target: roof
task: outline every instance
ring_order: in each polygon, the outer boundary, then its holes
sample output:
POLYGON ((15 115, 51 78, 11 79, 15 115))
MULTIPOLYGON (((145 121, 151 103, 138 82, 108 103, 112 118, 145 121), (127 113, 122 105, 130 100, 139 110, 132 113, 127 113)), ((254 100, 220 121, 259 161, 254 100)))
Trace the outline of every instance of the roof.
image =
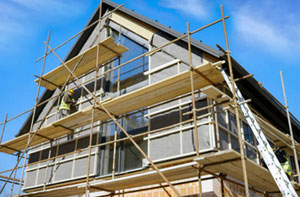
MULTIPOLYGON (((288 132, 287 118, 285 110, 280 102, 273 97, 267 90, 261 87, 257 81, 253 78, 249 78, 237 83, 246 98, 251 98, 252 100, 251 105, 264 116, 275 125, 284 132, 288 132)), ((159 30, 175 38, 182 36, 183 34, 155 21, 135 12, 124 7, 120 7, 118 10, 159 30)), ((95 25, 83 32, 78 38, 69 52, 64 61, 66 61, 78 55, 81 49, 90 35, 93 31, 96 26, 95 25)), ((226 59, 223 52, 215 49, 205 44, 194 39, 191 39, 191 45, 207 53, 216 58, 221 59, 226 59)), ((233 66, 235 77, 244 76, 249 73, 233 59, 233 66)), ((103 0, 102 9, 103 14, 108 9, 114 9, 120 5, 108 0, 103 0)), ((296 139, 300 142, 300 127, 299 122, 292 117, 292 123, 296 139)), ((32 115, 31 113, 17 135, 18 136, 23 134, 29 131, 29 125, 31 121, 32 115)), ((98 7, 86 25, 86 27, 88 26, 98 19, 99 15, 99 7, 98 7)), ((51 97, 54 91, 46 90, 41 98, 39 102, 41 102, 51 97)), ((42 110, 43 106, 37 111, 35 119, 39 114, 42 110)), ((184 42, 188 41, 183 39, 184 42)))

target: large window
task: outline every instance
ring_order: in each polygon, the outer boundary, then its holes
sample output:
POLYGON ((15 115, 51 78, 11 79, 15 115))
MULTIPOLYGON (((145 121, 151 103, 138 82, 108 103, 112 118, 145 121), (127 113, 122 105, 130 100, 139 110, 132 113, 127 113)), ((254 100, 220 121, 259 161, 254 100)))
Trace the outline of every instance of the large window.
MULTIPOLYGON (((237 150, 235 151, 240 152, 238 133, 236 122, 236 117, 234 113, 229 110, 224 110, 220 107, 217 107, 219 132, 219 145, 221 150, 230 149, 237 150)), ((259 155, 258 151, 256 147, 257 146, 257 142, 253 133, 251 129, 248 124, 244 121, 240 121, 242 134, 243 134, 242 138, 243 138, 245 146, 245 153, 249 159, 253 160, 251 161, 259 162, 259 155)))
MULTIPOLYGON (((106 76, 106 91, 108 91, 108 95, 115 95, 116 93, 120 95, 125 94, 133 90, 143 87, 147 82, 147 77, 142 73, 148 70, 148 57, 144 56, 123 66, 120 68, 108 73, 106 76)), ((112 36, 115 40, 115 42, 119 42, 124 46, 128 48, 128 51, 122 54, 122 56, 118 59, 109 64, 105 67, 105 71, 107 71, 140 55, 148 51, 148 47, 145 44, 143 45, 135 41, 135 39, 142 39, 136 35, 131 38, 122 34, 112 29, 109 32, 109 36, 112 36)))
MULTIPOLYGON (((115 157, 115 173, 117 174, 129 170, 141 168, 143 164, 143 156, 132 143, 132 142, 127 139, 127 140, 116 143, 115 155, 114 157, 114 144, 109 144, 101 147, 101 152, 100 175, 112 174, 113 164, 113 158, 115 157)), ((141 133, 148 131, 148 120, 145 116, 146 112, 142 111, 140 112, 134 112, 128 115, 126 115, 118 120, 124 129, 132 136, 141 133)), ((116 132, 117 139, 122 139, 127 137, 115 124, 114 122, 110 122, 102 126, 102 136, 101 143, 109 142, 114 140, 114 136, 116 132)), ((134 139, 137 144, 142 148, 144 152, 147 152, 147 142, 142 139, 146 136, 135 137, 134 139)))
MULTIPOLYGON (((72 153, 74 153, 74 151, 81 151, 81 149, 87 148, 89 145, 89 141, 90 137, 89 135, 82 138, 77 138, 62 144, 56 145, 51 148, 44 149, 40 151, 39 151, 29 154, 29 159, 28 164, 33 164, 31 163, 39 162, 43 161, 47 159, 51 159, 57 156, 63 156, 72 153)), ((97 134, 94 134, 92 137, 92 145, 96 145, 97 143, 97 134)))

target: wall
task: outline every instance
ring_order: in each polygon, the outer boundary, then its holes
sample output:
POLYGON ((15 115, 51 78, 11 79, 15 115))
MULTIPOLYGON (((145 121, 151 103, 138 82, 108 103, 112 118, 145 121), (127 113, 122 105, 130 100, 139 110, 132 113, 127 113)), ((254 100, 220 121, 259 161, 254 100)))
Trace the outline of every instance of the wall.
MULTIPOLYGON (((165 189, 160 188, 154 189, 146 189, 152 186, 147 186, 139 189, 144 189, 144 191, 128 193, 125 194, 126 197, 168 197, 168 194, 164 190, 168 191, 171 195, 171 196, 175 196, 175 193, 169 187, 165 187, 165 189)), ((207 180, 202 180, 202 197, 222 197, 221 187, 221 183, 219 179, 211 179, 207 180)), ((199 196, 199 185, 198 181, 188 183, 175 185, 175 189, 184 197, 195 197, 199 196)), ((224 181, 224 190, 225 188, 224 195, 225 197, 240 196, 245 196, 244 187, 238 184, 226 181, 224 181)), ((265 196, 261 193, 256 192, 251 189, 249 190, 250 196, 255 197, 262 197, 265 196)), ((92 193, 91 196, 105 195, 105 192, 100 192, 98 193, 92 193)), ((133 191, 133 189, 128 189, 130 190, 125 190, 125 192, 129 191, 133 191)), ((202 178, 207 178, 207 176, 203 176, 202 178)), ((116 197, 121 195, 113 195, 116 197)), ((134 188, 135 190, 139 188, 134 188)), ((154 185, 157 186, 159 185, 154 185)))

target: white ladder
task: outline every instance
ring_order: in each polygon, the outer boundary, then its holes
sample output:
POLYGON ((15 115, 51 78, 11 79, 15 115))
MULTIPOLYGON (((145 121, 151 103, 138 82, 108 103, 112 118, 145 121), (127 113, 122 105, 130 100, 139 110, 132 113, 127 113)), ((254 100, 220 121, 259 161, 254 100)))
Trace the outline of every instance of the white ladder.
POLYGON ((259 125, 256 119, 253 115, 249 107, 245 100, 237 86, 234 81, 235 93, 233 92, 230 80, 228 76, 222 68, 221 72, 224 78, 232 93, 236 94, 237 100, 240 106, 244 116, 246 119, 256 138, 258 143, 257 147, 259 151, 263 157, 264 161, 265 162, 275 181, 283 196, 287 197, 289 196, 294 197, 298 196, 296 192, 282 167, 274 153, 259 125))

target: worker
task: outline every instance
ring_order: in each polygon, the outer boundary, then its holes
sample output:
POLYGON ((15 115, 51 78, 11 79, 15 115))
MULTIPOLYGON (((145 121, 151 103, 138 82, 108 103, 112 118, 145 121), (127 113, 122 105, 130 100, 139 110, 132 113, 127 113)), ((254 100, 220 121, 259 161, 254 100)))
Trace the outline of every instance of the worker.
POLYGON ((76 102, 77 101, 73 98, 72 97, 74 93, 74 91, 75 90, 71 89, 66 93, 65 93, 61 100, 61 102, 59 108, 59 117, 60 119, 65 117, 69 115, 70 114, 71 106, 75 104, 76 102))
POLYGON ((290 164, 289 159, 285 157, 286 161, 283 163, 281 163, 281 165, 283 169, 286 173, 287 174, 289 179, 291 179, 292 175, 292 172, 290 164))
POLYGON ((285 151, 283 150, 279 150, 279 149, 275 151, 275 155, 276 155, 281 165, 281 166, 285 172, 289 179, 291 179, 292 175, 292 172, 289 159, 288 158, 286 155, 285 151))

